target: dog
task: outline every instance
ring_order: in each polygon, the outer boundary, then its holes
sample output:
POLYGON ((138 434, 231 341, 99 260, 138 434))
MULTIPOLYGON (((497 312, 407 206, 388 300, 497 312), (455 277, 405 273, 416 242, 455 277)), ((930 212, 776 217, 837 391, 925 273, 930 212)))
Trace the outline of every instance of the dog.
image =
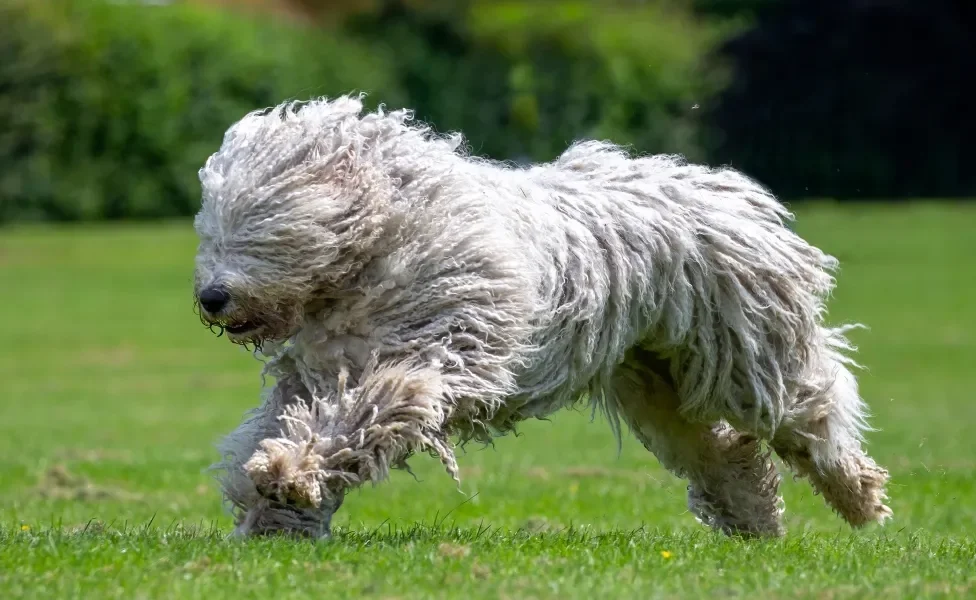
POLYGON ((360 95, 282 104, 246 115, 227 130, 220 148, 201 169, 202 205, 193 225, 200 239, 195 265, 194 300, 204 324, 253 349, 274 384, 266 386, 262 403, 221 443, 220 482, 239 535, 286 533, 325 538, 348 489, 381 481, 418 451, 434 455, 459 482, 455 444, 488 442, 529 418, 543 418, 562 408, 587 403, 604 413, 619 439, 623 425, 669 470, 688 481, 688 508, 702 523, 731 536, 781 537, 783 506, 773 451, 853 527, 887 520, 886 472, 862 450, 867 411, 858 391, 847 327, 825 325, 826 300, 833 289, 837 261, 791 231, 792 214, 764 187, 732 168, 708 168, 669 155, 633 156, 611 142, 579 141, 550 163, 517 167, 468 155, 460 134, 438 135, 406 111, 365 110, 360 95))

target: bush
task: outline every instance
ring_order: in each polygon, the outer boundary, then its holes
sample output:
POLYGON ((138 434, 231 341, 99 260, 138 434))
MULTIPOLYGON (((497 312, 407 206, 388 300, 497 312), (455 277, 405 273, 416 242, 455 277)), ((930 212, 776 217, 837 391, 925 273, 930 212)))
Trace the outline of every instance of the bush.
POLYGON ((250 110, 268 106, 288 98, 338 94, 358 89, 374 92, 370 100, 401 103, 389 63, 373 51, 340 35, 250 19, 185 5, 108 4, 92 0, 0 0, 0 139, 0 221, 35 219, 67 220, 165 217, 193 214, 200 200, 196 171, 219 144, 226 128, 250 110))
MULTIPOLYGON (((34 219, 78 220, 182 216, 194 213, 199 203, 196 171, 219 144, 226 127, 248 111, 285 100, 363 90, 371 92, 369 102, 416 108, 417 116, 442 131, 461 130, 470 141, 474 153, 500 159, 549 160, 578 138, 603 138, 633 146, 636 151, 678 153, 704 160, 700 118, 722 86, 722 74, 702 62, 724 31, 692 18, 687 11, 662 8, 660 4, 601 0, 548 0, 536 2, 505 0, 389 0, 375 5, 357 0, 325 21, 338 24, 315 29, 255 20, 183 4, 168 6, 86 0, 0 0, 0 166, 0 221, 34 219)), ((304 0, 312 15, 320 0, 304 0)))
POLYGON ((682 153, 694 159, 703 158, 698 115, 722 86, 721 73, 701 62, 724 32, 720 28, 698 22, 676 9, 666 10, 658 4, 591 0, 549 0, 537 2, 502 0, 472 0, 448 3, 389 2, 385 11, 356 19, 354 29, 377 44, 395 49, 403 87, 421 119, 434 123, 439 129, 462 130, 477 153, 497 158, 551 159, 577 138, 594 137, 632 145, 636 151, 682 153))

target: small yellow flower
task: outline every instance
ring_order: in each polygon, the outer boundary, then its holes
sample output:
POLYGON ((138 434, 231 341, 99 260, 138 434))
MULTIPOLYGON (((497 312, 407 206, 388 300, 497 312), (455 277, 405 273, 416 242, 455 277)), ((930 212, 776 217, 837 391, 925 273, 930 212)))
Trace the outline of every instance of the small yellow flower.
POLYGON ((26 524, 23 524, 21 527, 21 531, 25 532, 30 531, 30 526, 26 524))
POLYGON ((672 552, 666 550, 662 550, 661 552, 660 550, 660 555, 665 559, 669 559, 673 556, 672 552))

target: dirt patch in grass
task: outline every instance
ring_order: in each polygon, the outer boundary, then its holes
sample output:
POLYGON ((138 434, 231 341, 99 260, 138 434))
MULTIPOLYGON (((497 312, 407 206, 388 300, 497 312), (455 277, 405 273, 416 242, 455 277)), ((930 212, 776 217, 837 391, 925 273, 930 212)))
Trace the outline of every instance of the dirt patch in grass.
POLYGON ((134 460, 132 453, 127 451, 114 449, 86 448, 62 448, 57 450, 54 454, 57 460, 67 462, 99 463, 104 462, 130 463, 134 460))
POLYGON ((551 522, 547 518, 540 516, 532 516, 525 521, 519 528, 519 529, 531 534, 535 534, 548 532, 556 530, 560 528, 559 526, 551 522))
POLYGON ((550 479, 551 476, 548 470, 542 467, 534 467, 526 470, 524 474, 528 477, 545 481, 550 479))
POLYGON ((478 478, 484 475, 484 469, 480 466, 474 465, 476 466, 467 466, 461 467, 461 474, 462 478, 478 478))
POLYGON ((639 476, 637 472, 626 472, 620 471, 616 472, 608 468, 596 466, 577 466, 566 468, 563 472, 565 476, 580 478, 605 478, 617 476, 622 474, 628 477, 639 476))
POLYGON ((96 485, 85 477, 73 474, 63 465, 56 465, 44 471, 36 488, 37 493, 44 498, 61 500, 98 501, 114 500, 119 501, 138 501, 142 496, 117 487, 96 485))
POLYGON ((652 475, 655 471, 649 470, 613 469, 600 466, 574 466, 563 469, 561 474, 566 477, 581 479, 621 479, 634 482, 646 483, 657 480, 652 475))
POLYGON ((438 553, 442 556, 447 558, 456 559, 465 558, 470 554, 471 550, 468 546, 445 542, 438 545, 438 553))

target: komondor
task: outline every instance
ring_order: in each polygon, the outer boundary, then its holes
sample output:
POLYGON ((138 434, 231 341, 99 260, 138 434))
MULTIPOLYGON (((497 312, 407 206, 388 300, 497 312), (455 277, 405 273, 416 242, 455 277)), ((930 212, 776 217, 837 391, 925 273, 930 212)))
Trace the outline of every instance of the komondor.
POLYGON ((688 507, 701 522, 732 536, 781 536, 783 507, 772 452, 808 481, 852 527, 889 518, 884 487, 889 475, 864 452, 865 408, 858 392, 845 328, 823 323, 836 261, 789 230, 790 213, 763 187, 736 171, 689 164, 673 156, 633 157, 608 142, 578 142, 553 162, 522 169, 468 156, 459 136, 439 136, 412 122, 410 111, 364 113, 359 97, 287 104, 247 115, 228 130, 221 146, 200 171, 204 201, 194 224, 200 239, 194 290, 201 318, 239 344, 252 344, 273 382, 260 405, 222 442, 221 483, 240 535, 284 532, 327 537, 332 516, 350 488, 382 480, 417 451, 432 453, 458 481, 455 444, 490 440, 522 422, 586 401, 604 413, 619 437, 621 420, 667 469, 688 481, 688 507))

